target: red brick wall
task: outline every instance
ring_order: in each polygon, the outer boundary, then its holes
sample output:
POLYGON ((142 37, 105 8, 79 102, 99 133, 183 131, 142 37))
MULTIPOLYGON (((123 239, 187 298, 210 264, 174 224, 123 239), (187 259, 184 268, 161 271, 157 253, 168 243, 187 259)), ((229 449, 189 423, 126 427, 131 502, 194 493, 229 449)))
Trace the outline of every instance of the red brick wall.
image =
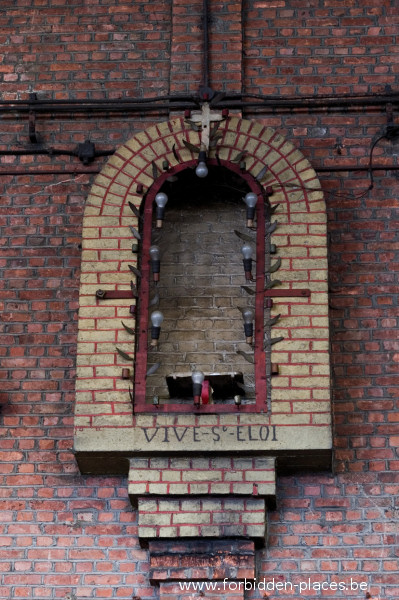
MULTIPOLYGON (((137 544, 136 514, 131 508, 124 479, 80 477, 71 450, 80 230, 84 203, 93 175, 36 175, 40 171, 74 165, 85 171, 75 159, 42 157, 1 157, 0 170, 31 167, 36 174, 0 177, 1 274, 0 295, 2 314, 0 348, 1 359, 0 494, 0 598, 65 598, 69 592, 77 597, 154 598, 155 592, 148 582, 148 554, 137 544)), ((275 576, 296 582, 305 577, 368 580, 372 598, 395 598, 399 594, 397 542, 398 390, 397 292, 398 288, 398 182, 395 170, 378 170, 373 191, 359 197, 369 184, 365 172, 319 173, 327 195, 329 215, 333 390, 335 422, 335 474, 300 474, 278 477, 278 510, 271 512, 268 548, 262 554, 261 576, 275 576)), ((13 2, 5 0, 0 9, 0 42, 5 53, 0 65, 3 99, 24 97, 28 91, 38 91, 48 97, 94 98, 162 94, 169 88, 170 6, 165 4, 120 2, 13 2)), ((398 12, 395 0, 310 1, 281 0, 277 2, 247 2, 244 14, 246 51, 244 77, 246 91, 285 94, 381 92, 387 83, 396 89, 398 65, 394 36, 398 34, 398 12)), ((385 112, 354 110, 264 116, 262 122, 278 129, 303 151, 315 167, 367 165, 371 139, 385 128, 385 112)), ((142 119, 135 116, 86 118, 39 119, 38 130, 45 143, 74 146, 88 135, 100 146, 112 147, 161 117, 142 119)), ((1 148, 14 147, 27 141, 27 121, 13 117, 0 122, 1 148)), ((394 165, 397 146, 383 140, 375 150, 376 161, 394 165)), ((324 596, 336 599, 336 591, 324 596)))

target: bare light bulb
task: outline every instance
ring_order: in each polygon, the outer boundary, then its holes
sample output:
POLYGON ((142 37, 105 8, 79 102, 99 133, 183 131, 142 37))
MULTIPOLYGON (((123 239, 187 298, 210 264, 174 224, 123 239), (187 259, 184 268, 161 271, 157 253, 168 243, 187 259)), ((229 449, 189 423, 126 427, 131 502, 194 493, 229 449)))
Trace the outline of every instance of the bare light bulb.
POLYGON ((258 197, 254 192, 248 192, 243 199, 247 207, 246 215, 247 221, 247 227, 252 227, 255 215, 255 208, 257 203, 258 197))
POLYGON ((242 312, 244 324, 244 330, 246 338, 246 342, 249 344, 253 344, 253 330, 254 310, 251 308, 247 308, 242 311, 242 312))
POLYGON ((163 323, 164 318, 163 314, 159 311, 154 311, 150 317, 152 327, 151 328, 151 346, 157 349, 160 333, 161 327, 162 321, 163 323))
POLYGON ((204 373, 201 371, 194 371, 191 376, 193 384, 193 393, 194 403, 199 406, 202 390, 202 385, 204 381, 205 377, 204 373))
POLYGON ((156 283, 157 282, 159 281, 160 273, 160 250, 158 246, 154 245, 150 247, 149 252, 150 259, 152 272, 153 272, 153 279, 156 283))
POLYGON ((200 178, 205 178, 208 174, 208 169, 206 163, 206 151, 203 146, 199 153, 198 160, 198 164, 195 170, 196 175, 200 178))
POLYGON ((242 248, 243 261, 246 281, 247 280, 252 280, 252 256, 253 252, 252 247, 248 244, 246 242, 242 248))
POLYGON ((161 228, 164 217, 165 211, 165 207, 168 201, 168 197, 165 193, 161 192, 158 192, 155 197, 155 201, 157 206, 156 215, 156 226, 157 228, 161 228))
POLYGON ((198 165, 195 170, 196 175, 200 178, 205 178, 208 174, 208 169, 206 163, 203 161, 202 161, 198 163, 198 165))

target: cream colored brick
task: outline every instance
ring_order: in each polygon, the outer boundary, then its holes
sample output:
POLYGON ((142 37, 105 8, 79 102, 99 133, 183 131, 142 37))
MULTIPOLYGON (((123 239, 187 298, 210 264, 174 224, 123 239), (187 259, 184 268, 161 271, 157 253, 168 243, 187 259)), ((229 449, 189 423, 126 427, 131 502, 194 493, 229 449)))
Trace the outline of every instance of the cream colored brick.
POLYGON ((314 234, 326 234, 326 225, 312 224, 310 225, 309 226, 309 233, 314 234))
POLYGON ((290 381, 289 377, 284 377, 279 375, 277 379, 276 377, 273 382, 273 388, 286 388, 290 387, 290 381))
POLYGON ((102 284, 110 283, 117 284, 117 283, 121 284, 126 284, 130 282, 132 278, 131 279, 131 274, 126 271, 125 273, 121 272, 111 273, 101 273, 98 275, 99 283, 102 284))
POLYGON ((173 524, 209 524, 211 520, 211 516, 210 513, 199 513, 191 512, 187 513, 183 512, 180 512, 173 515, 173 521, 172 519, 173 524))
POLYGON ((181 480, 181 472, 177 470, 170 470, 164 469, 162 472, 162 480, 165 481, 171 481, 176 482, 181 480))
POLYGON ((168 489, 168 484, 158 483, 150 483, 148 487, 148 490, 150 494, 159 495, 164 495, 168 493, 167 491, 168 489))
POLYGON ((90 284, 97 285, 97 289, 98 288, 97 281, 97 274, 95 273, 82 273, 81 276, 80 280, 81 284, 80 289, 80 294, 83 294, 87 293, 86 288, 84 284, 90 284))
MULTIPOLYGON (((107 189, 116 170, 111 167, 110 169, 107 164, 105 166, 101 173, 96 177, 95 181, 96 189, 100 190, 104 188, 107 189), (108 178, 104 175, 109 174, 108 178)), ((100 196, 100 192, 98 192, 99 194, 100 196)))
POLYGON ((290 413, 291 411, 291 404, 288 402, 277 402, 273 401, 272 404, 272 412, 277 413, 281 412, 282 413, 290 413))
POLYGON ((316 340, 314 341, 313 342, 313 350, 327 353, 329 352, 329 341, 327 340, 316 340))
MULTIPOLYGON (((144 538, 156 538, 161 536, 161 533, 158 534, 158 528, 156 527, 144 526, 139 526, 139 537, 144 538)), ((162 531, 162 527, 161 530, 159 531, 162 531)))
POLYGON ((310 363, 329 364, 329 357, 327 353, 321 352, 313 352, 295 353, 295 351, 292 355, 292 363, 310 363))
POLYGON ((85 331, 90 330, 94 330, 96 326, 96 321, 92 319, 84 318, 86 319, 80 319, 78 323, 78 328, 85 331))
POLYGON ((295 396, 299 396, 298 399, 301 400, 306 400, 311 398, 311 389, 305 389, 296 391, 284 389, 277 389, 274 387, 272 387, 272 407, 275 401, 280 400, 286 400, 290 401, 295 399, 295 396))
POLYGON ((123 393, 113 390, 111 391, 107 391, 103 392, 101 391, 97 391, 95 395, 95 401, 98 402, 107 402, 118 403, 125 402, 126 400, 126 394, 121 394, 123 393))
POLYGON ((188 481, 192 482, 199 481, 222 481, 222 475, 220 471, 199 471, 192 470, 187 472, 183 471, 182 476, 183 481, 188 481))
POLYGON ((74 420, 74 426, 77 428, 82 427, 86 427, 90 426, 91 420, 91 418, 90 417, 86 417, 77 416, 74 420))
POLYGON ((75 400, 76 404, 80 403, 81 402, 83 403, 92 401, 92 393, 90 392, 77 392, 75 396, 75 400))
POLYGON ((292 425, 310 424, 311 414, 294 414, 290 415, 286 414, 285 415, 281 414, 276 415, 272 414, 271 419, 271 424, 292 425))
MULTIPOLYGON (((107 426, 111 427, 115 427, 132 426, 132 415, 113 415, 115 416, 109 415, 111 416, 97 417, 93 417, 93 427, 107 426)), ((102 382, 108 380, 102 380, 102 382)), ((110 383, 113 383, 112 379, 110 383)), ((97 386, 98 388, 98 381, 97 386)))
POLYGON ((114 318, 99 318, 97 321, 97 328, 98 330, 109 329, 118 329, 120 326, 120 318, 115 316, 114 318))
POLYGON ((153 513, 143 513, 139 511, 139 527, 146 525, 163 526, 167 526, 171 524, 171 514, 153 513))
MULTIPOLYGON (((162 538, 177 538, 178 536, 178 528, 176 527, 168 527, 162 526, 159 530, 159 537, 162 538)), ((158 536, 153 536, 156 537, 158 536)))
MULTIPOLYGON (((95 377, 121 377, 121 368, 120 366, 100 366, 95 368, 95 377)), ((109 363, 111 364, 113 365, 113 363, 109 363)), ((126 381, 125 384, 126 386, 126 381)))
POLYGON ((83 248, 96 248, 101 249, 106 248, 111 249, 113 248, 118 249, 118 239, 103 239, 105 238, 97 239, 89 239, 83 239, 82 246, 83 244, 83 248))
POLYGON ((93 354, 95 351, 95 344, 93 343, 86 343, 80 342, 78 345, 77 354, 80 355, 89 354, 93 354))
POLYGON ((325 364, 327 365, 313 365, 312 368, 312 375, 329 375, 330 373, 330 368, 329 364, 325 364))
MULTIPOLYGON (((297 224, 293 225, 290 223, 280 223, 280 221, 275 233, 273 233, 272 238, 272 242, 278 244, 279 236, 287 236, 295 234, 299 234, 306 235, 308 232, 308 226, 305 224, 297 224)), ((279 221, 280 216, 277 220, 279 221)))
POLYGON ((323 414, 314 414, 312 417, 312 423, 319 425, 322 424, 330 425, 331 423, 331 415, 330 413, 327 413, 323 414))
POLYGON ((95 183, 94 183, 87 198, 87 203, 92 203, 99 206, 102 204, 104 196, 106 192, 106 188, 105 190, 104 187, 100 186, 95 183))
POLYGON ((303 387, 309 387, 313 388, 318 387, 328 387, 330 382, 328 377, 320 377, 322 376, 316 377, 313 376, 309 378, 292 378, 292 386, 300 388, 303 387))
MULTIPOLYGON (((302 341, 296 340, 286 339, 276 344, 272 349, 272 355, 276 351, 306 351, 310 349, 310 342, 304 340, 302 341)), ((273 327, 273 337, 277 337, 277 334, 273 327)), ((297 361, 292 361, 295 362, 297 361)))
POLYGON ((99 260, 104 261, 118 261, 123 260, 127 261, 132 258, 132 254, 129 248, 122 250, 117 249, 111 250, 101 250, 99 260))
MULTIPOLYGON (((92 379, 77 379, 76 384, 76 390, 90 390, 97 389, 99 385, 98 381, 91 378, 92 379)), ((113 389, 113 380, 107 380, 105 379, 101 381, 101 385, 102 389, 113 389)))
POLYGON ((305 364, 301 365, 291 364, 280 364, 279 369, 280 375, 284 376, 297 375, 310 375, 310 369, 309 365, 305 364))
POLYGON ((102 414, 107 413, 112 414, 112 405, 110 404, 103 403, 99 405, 93 403, 89 404, 80 404, 76 405, 75 410, 75 414, 80 415, 91 415, 102 414))
POLYGON ((129 480, 133 482, 148 481, 157 482, 161 481, 161 470, 141 469, 137 469, 131 468, 129 474, 129 480))
MULTIPOLYGON (((115 317, 115 308, 111 306, 101 304, 97 307, 95 307, 95 315, 96 319, 104 319, 108 317, 115 317)), ((80 307, 79 314, 80 318, 86 318, 93 317, 93 307, 80 307)))
POLYGON ((293 413, 308 412, 328 412, 330 409, 330 402, 318 402, 293 402, 293 413))
POLYGON ((90 367, 79 367, 79 365, 76 369, 76 376, 79 378, 86 378, 93 377, 94 375, 94 369, 90 367))
POLYGON ((324 338, 328 339, 329 335, 328 329, 321 328, 317 328, 313 327, 308 329, 304 328, 292 329, 291 334, 293 338, 324 338))
MULTIPOLYGON (((129 227, 120 227, 116 226, 104 226, 101 231, 102 231, 102 238, 107 238, 112 237, 110 238, 130 237, 133 242, 133 237, 129 227)), ((119 219, 118 222, 119 224, 119 219)))
POLYGON ((217 526, 213 525, 211 526, 204 526, 201 528, 202 536, 205 537, 220 537, 221 535, 221 528, 217 526))
POLYGON ((322 213, 310 213, 308 217, 305 219, 303 214, 295 214, 295 213, 291 215, 291 219, 292 223, 302 223, 306 220, 313 222, 320 223, 325 223, 327 219, 327 218, 326 214, 322 213))
POLYGON ((313 398, 315 399, 319 399, 321 400, 326 399, 330 400, 331 394, 330 389, 328 388, 326 389, 317 389, 313 390, 313 398))
POLYGON ((107 340, 111 341, 115 341, 115 331, 98 331, 96 330, 92 331, 82 330, 84 331, 79 331, 78 336, 79 341, 89 342, 94 341, 94 342, 107 340))
POLYGON ((326 236, 314 236, 310 235, 305 236, 301 235, 290 235, 290 244, 294 245, 294 246, 298 245, 302 245, 314 247, 326 247, 326 236))
POLYGON ((102 209, 102 215, 105 217, 112 217, 119 216, 121 213, 121 209, 119 205, 104 204, 103 208, 102 209))
POLYGON ((200 531, 199 527, 191 526, 180 526, 178 529, 178 537, 197 537, 200 535, 200 531))
POLYGON ((291 312, 293 316, 300 315, 306 315, 325 316, 327 313, 327 308, 324 304, 319 304, 299 305, 293 304, 291 307, 291 312))
POLYGON ((87 205, 85 209, 85 218, 90 218, 95 216, 99 216, 101 214, 101 210, 100 207, 93 206, 91 205, 87 205))
POLYGON ((319 247, 317 248, 309 248, 309 255, 311 258, 316 257, 327 257, 327 247, 319 247))
POLYGON ((99 230, 97 227, 91 226, 85 226, 82 231, 82 238, 84 239, 93 238, 98 239, 99 237, 99 230))
POLYGON ((189 492, 189 488, 188 484, 176 483, 172 483, 170 484, 169 485, 169 494, 184 495, 188 494, 189 492))

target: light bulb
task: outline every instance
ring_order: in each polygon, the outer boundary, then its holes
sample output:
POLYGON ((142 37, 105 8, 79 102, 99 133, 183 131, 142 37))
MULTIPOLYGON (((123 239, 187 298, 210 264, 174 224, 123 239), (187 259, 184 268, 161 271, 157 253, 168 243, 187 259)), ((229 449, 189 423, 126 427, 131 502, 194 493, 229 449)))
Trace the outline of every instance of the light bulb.
POLYGON ((191 379, 192 377, 193 384, 202 384, 205 378, 204 373, 201 371, 194 371, 192 374, 191 379))
POLYGON ((152 326, 151 329, 151 345, 153 348, 157 348, 160 334, 161 327, 162 321, 163 323, 164 318, 163 314, 159 311, 155 311, 151 314, 150 318, 152 326))
POLYGON ((191 376, 193 384, 193 392, 194 404, 199 405, 200 403, 201 396, 202 390, 202 385, 204 381, 205 377, 203 372, 201 371, 194 371, 191 376))
POLYGON ((251 308, 247 308, 242 311, 242 312, 244 323, 244 330, 246 338, 246 342, 251 345, 253 341, 253 330, 254 310, 251 308))
POLYGON ((196 175, 200 178, 205 178, 208 174, 208 169, 206 163, 203 161, 202 161, 198 163, 198 165, 195 170, 196 175))
POLYGON ((154 245, 150 247, 149 252, 149 253, 151 260, 155 260, 155 261, 160 259, 160 250, 158 246, 154 245))
POLYGON ((205 147, 202 146, 198 157, 198 164, 195 170, 196 175, 200 178, 205 178, 208 174, 208 169, 206 163, 206 152, 205 147))
POLYGON ((150 316, 152 326, 155 327, 160 328, 161 325, 164 319, 164 318, 163 314, 159 311, 155 311, 151 314, 151 318, 150 316))
POLYGON ((244 245, 242 248, 242 253, 244 260, 247 260, 252 258, 253 252, 252 247, 248 244, 244 244, 244 245))
POLYGON ((254 310, 251 308, 247 308, 242 311, 244 323, 247 324, 249 324, 253 322, 254 316, 254 310))
POLYGON ((168 201, 168 197, 165 193, 161 192, 158 192, 155 197, 155 201, 157 206, 156 215, 156 226, 157 228, 161 228, 164 217, 165 211, 165 207, 168 201))
POLYGON ((258 195, 253 192, 248 192, 243 199, 247 207, 246 215, 247 221, 247 227, 251 227, 253 226, 253 222, 255 215, 255 208, 257 203, 258 197, 256 196, 258 195))
POLYGON ((249 244, 245 244, 242 248, 243 261, 244 267, 245 277, 247 281, 253 280, 252 279, 252 256, 253 252, 252 248, 249 244))
POLYGON ((161 192, 158 192, 155 197, 155 201, 158 207, 161 208, 165 208, 166 205, 168 201, 168 197, 165 193, 161 192))
POLYGON ((160 250, 158 246, 154 245, 150 247, 149 252, 150 259, 152 272, 153 272, 153 278, 154 282, 158 282, 159 280, 160 268, 160 250))

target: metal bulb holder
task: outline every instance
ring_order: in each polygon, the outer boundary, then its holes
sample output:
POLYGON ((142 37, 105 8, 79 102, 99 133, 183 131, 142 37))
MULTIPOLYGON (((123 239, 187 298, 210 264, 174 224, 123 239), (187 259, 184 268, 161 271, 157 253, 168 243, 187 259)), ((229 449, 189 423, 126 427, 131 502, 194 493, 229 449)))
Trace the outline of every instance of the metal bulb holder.
POLYGON ((248 308, 242 311, 242 313, 244 322, 244 330, 246 338, 246 343, 252 345, 253 341, 253 329, 254 311, 252 308, 248 308))
POLYGON ((198 160, 198 164, 195 170, 196 175, 200 178, 204 178, 207 177, 208 173, 208 169, 206 163, 206 151, 204 150, 200 150, 198 160))
POLYGON ((191 376, 193 384, 193 394, 194 402, 195 406, 200 404, 202 390, 202 386, 205 378, 204 373, 201 371, 194 371, 191 376))
POLYGON ((253 227, 255 215, 257 201, 258 199, 257 195, 253 192, 248 192, 243 199, 247 207, 246 212, 247 223, 247 227, 253 227))
POLYGON ((160 278, 160 250, 158 246, 154 245, 150 247, 149 252, 151 267, 153 275, 153 280, 154 282, 158 282, 160 278))
POLYGON ((248 244, 247 243, 242 247, 243 263, 244 267, 245 277, 247 281, 251 281, 253 279, 252 276, 252 256, 253 252, 252 247, 248 244))
POLYGON ((156 227, 158 228, 162 228, 162 224, 164 219, 165 209, 165 207, 168 201, 168 197, 165 193, 161 192, 160 192, 156 194, 155 198, 155 202, 157 206, 156 213, 156 227))
POLYGON ((151 345, 154 349, 158 347, 158 342, 160 335, 161 327, 162 321, 163 323, 164 318, 163 314, 159 311, 154 311, 150 317, 152 327, 151 328, 151 345))

